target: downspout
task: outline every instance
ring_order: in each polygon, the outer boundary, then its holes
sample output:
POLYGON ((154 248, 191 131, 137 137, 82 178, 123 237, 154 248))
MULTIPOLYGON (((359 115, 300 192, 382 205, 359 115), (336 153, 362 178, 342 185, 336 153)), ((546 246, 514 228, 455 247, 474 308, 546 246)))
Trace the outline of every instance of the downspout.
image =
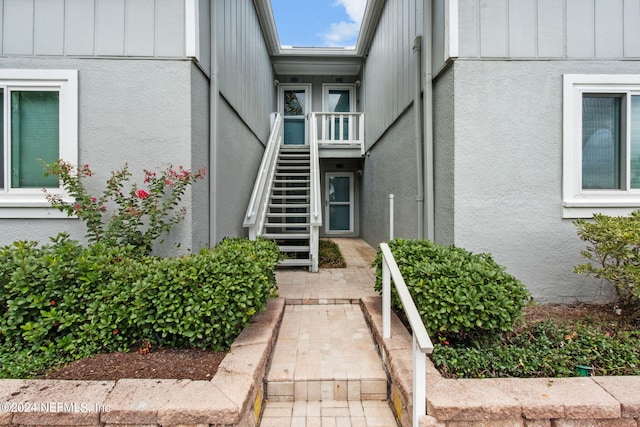
POLYGON ((434 152, 433 127, 433 100, 432 43, 432 6, 433 0, 426 0, 424 5, 425 9, 424 26, 424 50, 423 54, 424 58, 425 81, 424 90, 424 143, 425 186, 426 190, 426 217, 424 220, 426 224, 426 239, 433 241, 435 240, 435 205, 434 152))
POLYGON ((417 234, 417 239, 424 239, 424 192, 423 185, 424 181, 423 158, 423 148, 422 127, 423 118, 422 114, 421 89, 421 68, 422 57, 421 52, 422 46, 422 36, 417 36, 414 41, 413 51, 416 57, 415 60, 416 67, 415 72, 415 85, 413 105, 414 107, 414 117, 415 137, 416 151, 417 173, 417 217, 418 221, 417 234))
POLYGON ((210 78, 209 101, 209 169, 208 173, 209 179, 209 242, 210 246, 214 246, 218 239, 217 232, 217 127, 218 97, 219 86, 218 78, 217 43, 216 29, 218 29, 216 17, 218 2, 211 2, 210 7, 210 78))

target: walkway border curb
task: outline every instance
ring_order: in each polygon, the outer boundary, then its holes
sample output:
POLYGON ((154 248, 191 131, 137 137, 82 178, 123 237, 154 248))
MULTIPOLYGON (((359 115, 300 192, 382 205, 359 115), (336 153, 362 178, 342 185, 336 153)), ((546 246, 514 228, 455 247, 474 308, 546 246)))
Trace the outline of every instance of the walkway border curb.
MULTIPOLYGON (((602 426, 613 427, 639 427, 640 421, 640 376, 617 377, 551 378, 444 379, 427 358, 427 415, 420 418, 421 427, 513 426, 568 427, 602 426)), ((388 372, 391 384, 391 400, 396 416, 404 426, 411 426, 412 343, 410 334, 395 314, 392 314, 391 339, 382 339, 382 306, 381 297, 369 297, 362 300, 363 311, 371 329, 388 372)))
POLYGON ((126 425, 200 427, 211 425, 237 427, 255 427, 262 409, 263 385, 268 358, 271 353, 284 312, 285 302, 283 298, 269 300, 265 311, 254 316, 249 325, 232 344, 229 354, 223 359, 212 381, 133 379, 113 381, 12 380, 0 380, 0 426, 43 426, 47 425, 86 426, 121 426, 126 425))

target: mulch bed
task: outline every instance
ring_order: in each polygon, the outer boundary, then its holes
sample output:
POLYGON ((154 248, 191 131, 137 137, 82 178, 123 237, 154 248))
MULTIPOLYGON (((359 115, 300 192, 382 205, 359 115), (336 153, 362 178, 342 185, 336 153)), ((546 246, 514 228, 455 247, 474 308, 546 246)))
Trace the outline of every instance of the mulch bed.
POLYGON ((42 379, 77 380, 116 380, 126 378, 149 379, 176 379, 209 380, 213 378, 226 353, 213 352, 197 349, 153 349, 146 354, 142 354, 138 351, 126 353, 111 353, 98 355, 76 361, 49 372, 38 378, 42 379))

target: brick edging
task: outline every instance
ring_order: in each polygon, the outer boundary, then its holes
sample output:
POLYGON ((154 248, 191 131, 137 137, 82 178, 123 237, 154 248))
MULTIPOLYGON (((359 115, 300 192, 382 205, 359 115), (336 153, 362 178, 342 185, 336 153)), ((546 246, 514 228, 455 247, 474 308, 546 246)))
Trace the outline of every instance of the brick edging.
POLYGON ((233 343, 229 352, 220 365, 212 381, 129 379, 114 381, 13 380, 0 380, 0 426, 68 425, 72 426, 163 425, 199 426, 208 425, 243 427, 254 427, 260 415, 266 363, 275 342, 275 337, 284 313, 284 299, 280 298, 268 301, 266 311, 256 315, 233 343))
MULTIPOLYGON (((640 376, 618 377, 548 378, 454 379, 444 379, 427 358, 427 416, 422 417, 420 426, 474 426, 481 422, 483 426, 585 426, 640 427, 640 376)), ((362 307, 390 376, 391 382, 391 399, 395 411, 403 426, 411 426, 412 377, 413 373, 412 338, 398 318, 392 312, 391 338, 383 340, 381 329, 381 297, 370 297, 362 299, 362 307)))

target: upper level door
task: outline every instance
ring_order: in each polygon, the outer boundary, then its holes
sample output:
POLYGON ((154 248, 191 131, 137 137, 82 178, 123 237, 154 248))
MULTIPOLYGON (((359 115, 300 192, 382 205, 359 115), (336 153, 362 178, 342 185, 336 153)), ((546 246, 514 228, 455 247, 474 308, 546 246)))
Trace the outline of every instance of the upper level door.
POLYGON ((284 130, 283 135, 283 144, 288 145, 304 145, 308 144, 307 114, 310 112, 311 100, 311 89, 310 85, 288 85, 284 84, 280 86, 279 95, 279 109, 283 116, 284 121, 283 126, 284 130))
POLYGON ((350 135, 354 135, 353 131, 354 121, 347 117, 338 115, 341 113, 348 113, 356 111, 355 93, 355 85, 351 84, 323 84, 323 112, 337 113, 333 119, 326 119, 330 120, 331 138, 334 140, 350 140, 350 135))

